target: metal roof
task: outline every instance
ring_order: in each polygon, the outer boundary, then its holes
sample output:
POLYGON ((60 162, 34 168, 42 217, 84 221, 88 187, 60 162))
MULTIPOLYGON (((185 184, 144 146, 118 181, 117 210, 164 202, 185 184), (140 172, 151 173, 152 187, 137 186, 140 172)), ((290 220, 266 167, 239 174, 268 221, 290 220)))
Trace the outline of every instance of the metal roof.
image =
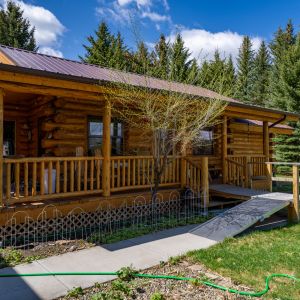
POLYGON ((207 89, 197 86, 163 80, 148 76, 106 68, 81 62, 66 59, 47 55, 9 47, 0 45, 0 51, 5 55, 17 66, 30 69, 54 73, 63 75, 72 76, 99 81, 125 82, 132 85, 149 87, 149 88, 165 90, 171 90, 175 92, 182 92, 193 95, 203 97, 215 99, 216 98, 231 102, 240 102, 231 98, 220 95, 217 93, 207 89))

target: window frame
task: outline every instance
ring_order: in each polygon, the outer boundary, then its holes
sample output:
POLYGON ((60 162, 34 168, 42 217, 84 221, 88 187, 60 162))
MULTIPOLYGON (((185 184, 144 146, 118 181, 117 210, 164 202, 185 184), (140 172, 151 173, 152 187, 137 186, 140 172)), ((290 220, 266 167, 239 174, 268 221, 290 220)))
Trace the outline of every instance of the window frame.
POLYGON ((209 138, 210 143, 206 145, 198 145, 191 148, 193 148, 192 150, 193 156, 213 156, 215 155, 215 151, 214 134, 214 128, 212 127, 208 127, 210 128, 205 128, 199 131, 202 132, 210 132, 210 140, 209 138), (209 149, 211 151, 205 151, 205 149, 209 149))

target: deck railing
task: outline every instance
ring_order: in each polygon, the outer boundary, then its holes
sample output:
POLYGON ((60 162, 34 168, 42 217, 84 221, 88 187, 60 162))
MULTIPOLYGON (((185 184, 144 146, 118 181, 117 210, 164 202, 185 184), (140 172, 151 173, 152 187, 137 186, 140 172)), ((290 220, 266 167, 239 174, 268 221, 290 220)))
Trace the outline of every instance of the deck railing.
MULTIPOLYGON (((57 199, 65 197, 73 197, 85 195, 104 193, 104 170, 103 172, 104 161, 103 157, 41 157, 39 158, 5 158, 3 164, 3 205, 7 205, 20 202, 37 201, 48 199, 57 199)), ((114 192, 145 188, 149 188, 153 185, 154 169, 153 156, 114 156, 110 158, 109 178, 109 186, 110 192, 114 192)), ((165 187, 189 187, 196 191, 203 189, 208 189, 208 185, 204 187, 202 183, 206 183, 205 175, 208 182, 208 170, 202 174, 199 166, 195 165, 186 158, 171 156, 168 158, 167 165, 162 177, 160 186, 165 187), (186 176, 181 175, 186 172, 186 176)))
POLYGON ((263 178, 264 176, 267 180, 267 169, 265 164, 266 160, 265 155, 253 155, 249 156, 241 155, 228 155, 226 159, 227 177, 227 183, 243 187, 252 187, 252 180, 259 177, 263 178))
POLYGON ((17 202, 40 200, 58 197, 79 196, 85 194, 90 194, 102 192, 101 171, 103 157, 44 157, 42 158, 31 158, 9 159, 4 159, 4 166, 3 170, 4 184, 3 197, 5 203, 9 204, 17 202))

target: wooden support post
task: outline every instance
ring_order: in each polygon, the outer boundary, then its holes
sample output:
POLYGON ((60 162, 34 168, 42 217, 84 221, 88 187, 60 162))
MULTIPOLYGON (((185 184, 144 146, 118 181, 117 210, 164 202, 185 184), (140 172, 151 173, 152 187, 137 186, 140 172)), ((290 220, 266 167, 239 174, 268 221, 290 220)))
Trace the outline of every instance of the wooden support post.
POLYGON ((251 188, 251 175, 252 177, 251 170, 251 165, 250 163, 251 161, 249 156, 246 156, 244 159, 244 181, 245 179, 244 186, 246 188, 251 188))
POLYGON ((223 117, 222 130, 222 174, 223 184, 226 184, 228 180, 228 176, 227 163, 226 158, 227 160, 227 136, 228 132, 227 125, 227 116, 225 116, 223 117))
POLYGON ((268 123, 269 122, 265 121, 263 123, 263 153, 265 156, 266 161, 267 163, 270 159, 270 155, 269 140, 269 130, 268 123))
POLYGON ((186 156, 186 150, 185 148, 182 152, 181 162, 180 179, 181 183, 181 187, 182 189, 186 188, 187 182, 187 162, 185 158, 186 156))
POLYGON ((111 146, 111 138, 110 134, 111 120, 111 107, 109 101, 106 101, 105 104, 103 119, 103 165, 102 180, 103 192, 103 196, 107 197, 110 196, 110 174, 111 146))
POLYGON ((3 124, 3 110, 4 94, 4 90, 2 89, 0 89, 0 205, 3 206, 4 206, 3 197, 3 129, 4 131, 3 124))
POLYGON ((289 222, 298 222, 299 220, 299 167, 298 165, 294 165, 292 166, 293 170, 293 203, 289 206, 288 213, 288 218, 289 222))
POLYGON ((204 208, 208 208, 209 202, 209 180, 208 161, 208 157, 202 157, 201 160, 201 189, 202 193, 203 201, 204 208))
POLYGON ((267 175, 268 187, 268 191, 272 192, 272 180, 273 168, 271 163, 267 163, 266 170, 267 168, 267 175))

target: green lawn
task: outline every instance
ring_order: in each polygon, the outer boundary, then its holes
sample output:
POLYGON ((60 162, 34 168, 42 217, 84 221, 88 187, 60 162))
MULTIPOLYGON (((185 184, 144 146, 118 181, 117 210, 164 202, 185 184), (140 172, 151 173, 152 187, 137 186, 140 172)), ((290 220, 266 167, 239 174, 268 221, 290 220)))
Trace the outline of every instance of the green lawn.
MULTIPOLYGON (((227 240, 208 249, 194 251, 189 253, 188 256, 203 264, 222 275, 230 277, 235 281, 252 287, 256 290, 262 290, 265 285, 265 276, 274 273, 285 273, 293 275, 300 279, 300 224, 288 227, 264 232, 256 232, 240 238, 232 238, 227 240)), ((271 284, 271 291, 263 298, 268 299, 300 299, 300 282, 284 279, 275 279, 271 284)))

